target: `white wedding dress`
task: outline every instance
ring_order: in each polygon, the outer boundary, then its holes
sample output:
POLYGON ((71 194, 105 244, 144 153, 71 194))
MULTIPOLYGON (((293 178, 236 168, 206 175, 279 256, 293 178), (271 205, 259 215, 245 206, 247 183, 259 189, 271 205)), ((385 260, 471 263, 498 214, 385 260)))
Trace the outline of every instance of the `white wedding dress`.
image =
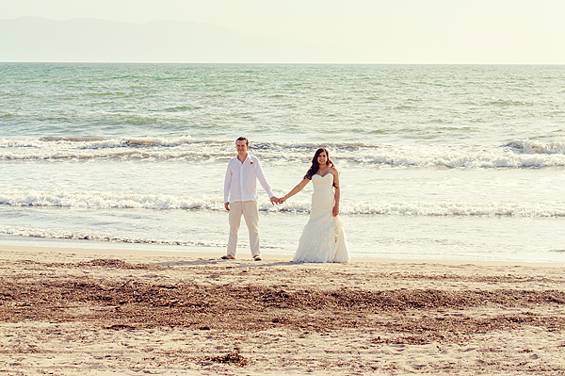
POLYGON ((312 176, 312 181, 314 188, 310 217, 304 229, 300 239, 298 248, 292 262, 308 262, 319 263, 334 262, 345 263, 349 261, 349 256, 343 226, 339 218, 332 215, 332 211, 335 201, 333 187, 333 174, 329 173, 323 176, 316 174, 312 176))

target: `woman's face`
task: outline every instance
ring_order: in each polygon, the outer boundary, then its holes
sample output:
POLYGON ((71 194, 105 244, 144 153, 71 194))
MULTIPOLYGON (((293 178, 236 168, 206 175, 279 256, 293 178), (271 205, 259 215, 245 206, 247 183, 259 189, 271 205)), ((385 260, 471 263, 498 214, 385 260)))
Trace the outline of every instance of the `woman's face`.
POLYGON ((319 165, 321 166, 325 166, 327 162, 327 155, 325 151, 323 151, 318 155, 317 160, 319 165))

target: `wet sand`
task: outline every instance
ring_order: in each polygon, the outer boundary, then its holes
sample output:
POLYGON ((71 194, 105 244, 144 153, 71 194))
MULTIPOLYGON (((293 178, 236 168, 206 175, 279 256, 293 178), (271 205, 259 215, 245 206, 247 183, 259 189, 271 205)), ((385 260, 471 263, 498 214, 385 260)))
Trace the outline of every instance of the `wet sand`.
POLYGON ((520 374, 565 375, 565 265, 391 261, 387 260, 355 260, 349 264, 295 264, 267 258, 259 263, 244 258, 233 261, 219 261, 216 254, 97 250, 0 246, 0 373, 14 375, 59 374, 308 374, 333 375, 430 373, 435 375, 520 374))

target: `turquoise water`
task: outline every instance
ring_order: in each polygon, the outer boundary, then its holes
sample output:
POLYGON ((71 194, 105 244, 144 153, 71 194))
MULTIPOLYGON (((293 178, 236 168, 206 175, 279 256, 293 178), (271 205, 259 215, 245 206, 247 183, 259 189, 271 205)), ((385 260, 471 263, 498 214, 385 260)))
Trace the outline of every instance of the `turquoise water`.
MULTIPOLYGON (((0 64, 0 235, 5 239, 39 239, 112 244, 150 244, 183 248, 223 248, 227 240, 227 218, 222 209, 222 182, 227 161, 234 153, 233 140, 242 134, 250 138, 252 150, 262 161, 268 178, 277 194, 286 193, 303 175, 317 146, 327 146, 341 173, 343 193, 342 214, 354 259, 370 255, 412 258, 506 259, 534 261, 565 260, 565 87, 565 66, 245 65, 135 64, 6 64, 0 64)), ((260 192, 262 245, 266 254, 292 254, 308 214, 310 187, 283 206, 271 207, 264 192, 260 192)), ((240 250, 247 255, 246 243, 242 240, 240 250)))

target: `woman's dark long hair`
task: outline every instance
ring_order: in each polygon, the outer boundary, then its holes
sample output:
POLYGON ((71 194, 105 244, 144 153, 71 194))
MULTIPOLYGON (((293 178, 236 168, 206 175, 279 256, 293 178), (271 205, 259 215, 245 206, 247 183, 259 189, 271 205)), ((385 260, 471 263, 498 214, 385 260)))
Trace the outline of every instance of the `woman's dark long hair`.
POLYGON ((320 166, 318 162, 318 156, 323 152, 325 152, 327 157, 327 164, 328 164, 333 167, 334 165, 332 161, 330 159, 328 150, 324 148, 320 148, 318 149, 317 149, 312 160, 312 164, 310 168, 307 172, 304 178, 311 180, 314 174, 315 175, 318 171, 320 166))

